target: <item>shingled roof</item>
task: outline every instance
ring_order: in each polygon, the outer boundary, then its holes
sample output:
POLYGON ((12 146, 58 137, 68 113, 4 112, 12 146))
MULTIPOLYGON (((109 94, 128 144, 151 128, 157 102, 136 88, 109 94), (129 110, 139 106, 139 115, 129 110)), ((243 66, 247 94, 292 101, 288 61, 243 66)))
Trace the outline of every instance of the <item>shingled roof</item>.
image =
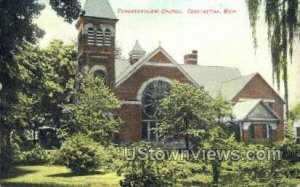
POLYGON ((237 68, 228 67, 220 66, 212 66, 192 65, 182 64, 181 66, 198 84, 199 85, 204 87, 210 94, 213 97, 217 96, 220 92, 221 91, 220 89, 224 81, 233 80, 231 79, 237 78, 242 76, 240 72, 237 68))
POLYGON ((117 20, 117 18, 108 0, 86 0, 83 10, 82 10, 84 14, 83 15, 83 16, 90 17, 100 18, 111 19, 117 20))
POLYGON ((280 120, 280 118, 273 109, 268 106, 262 99, 248 99, 246 100, 240 101, 236 103, 233 107, 233 114, 235 115, 235 119, 238 121, 249 121, 253 120, 270 121, 276 121, 280 120))
POLYGON ((220 88, 220 92, 221 92, 223 97, 228 100, 232 100, 248 83, 248 82, 252 80, 252 78, 258 73, 253 73, 255 74, 251 74, 234 78, 235 79, 228 80, 223 82, 221 87, 220 88))
MULTIPOLYGON (((186 74, 195 86, 204 87, 209 93, 213 98, 219 94, 220 94, 227 100, 232 100, 257 74, 257 73, 246 75, 242 75, 238 68, 229 67, 221 66, 206 66, 200 65, 180 64, 173 62, 180 70, 186 74)), ((152 56, 158 52, 161 51, 168 55, 166 51, 162 47, 158 47, 158 48, 154 50, 146 55, 133 65, 130 64, 129 60, 121 59, 116 59, 116 80, 117 86, 127 78, 135 71, 140 67, 152 56)), ((167 56, 173 60, 171 56, 167 56)))

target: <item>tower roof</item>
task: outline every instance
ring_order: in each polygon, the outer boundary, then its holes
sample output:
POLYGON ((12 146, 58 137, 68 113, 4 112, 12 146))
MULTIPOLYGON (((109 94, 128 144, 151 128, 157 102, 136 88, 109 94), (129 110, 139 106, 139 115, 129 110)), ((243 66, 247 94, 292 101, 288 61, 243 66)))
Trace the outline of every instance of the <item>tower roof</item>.
POLYGON ((84 11, 84 15, 83 16, 100 18, 113 19, 117 19, 111 6, 108 0, 86 0, 83 10, 84 11))
POLYGON ((138 41, 137 39, 133 48, 130 53, 145 53, 145 51, 140 45, 138 41))

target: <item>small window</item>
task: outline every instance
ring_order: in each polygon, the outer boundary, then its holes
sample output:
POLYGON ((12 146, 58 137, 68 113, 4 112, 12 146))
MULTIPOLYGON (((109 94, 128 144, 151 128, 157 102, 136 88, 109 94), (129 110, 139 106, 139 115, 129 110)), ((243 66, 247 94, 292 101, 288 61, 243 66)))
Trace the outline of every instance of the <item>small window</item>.
POLYGON ((268 131, 267 126, 268 125, 262 125, 262 137, 265 139, 267 139, 267 133, 268 135, 267 129, 268 131))
POLYGON ((110 30, 108 29, 106 29, 105 32, 105 41, 104 42, 105 46, 111 46, 112 42, 111 39, 112 41, 112 34, 110 30))
POLYGON ((249 128, 249 134, 251 139, 268 139, 268 135, 270 128, 269 124, 251 124, 251 126, 249 128))
POLYGON ((95 40, 94 33, 94 29, 90 27, 87 32, 87 44, 90 45, 94 45, 95 41, 93 40, 95 40))
POLYGON ((249 130, 250 138, 253 139, 255 138, 255 134, 254 125, 250 125, 249 130))
POLYGON ((96 45, 99 46, 103 46, 103 31, 100 29, 98 29, 96 33, 96 45))

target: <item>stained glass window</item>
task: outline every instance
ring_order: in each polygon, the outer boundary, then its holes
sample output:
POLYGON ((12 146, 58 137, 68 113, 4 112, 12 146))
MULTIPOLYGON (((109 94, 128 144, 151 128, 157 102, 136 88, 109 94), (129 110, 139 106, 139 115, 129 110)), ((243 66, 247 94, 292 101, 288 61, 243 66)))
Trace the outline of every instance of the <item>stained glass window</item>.
POLYGON ((152 140, 158 140, 158 134, 156 131, 157 125, 159 124, 160 120, 161 119, 159 114, 160 112, 160 103, 163 98, 168 94, 169 94, 170 89, 170 85, 168 82, 160 80, 156 80, 158 81, 154 81, 147 85, 142 95, 142 135, 143 139, 152 140))

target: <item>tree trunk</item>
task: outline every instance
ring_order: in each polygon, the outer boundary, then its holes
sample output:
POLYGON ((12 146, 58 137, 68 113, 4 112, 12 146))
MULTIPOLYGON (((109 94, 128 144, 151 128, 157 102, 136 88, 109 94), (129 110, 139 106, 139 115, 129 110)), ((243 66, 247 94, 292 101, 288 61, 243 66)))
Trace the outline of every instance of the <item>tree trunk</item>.
POLYGON ((189 140, 188 135, 186 136, 185 137, 186 150, 189 150, 189 140))
POLYGON ((282 31, 282 35, 283 59, 283 74, 284 92, 285 92, 284 94, 286 105, 285 106, 286 112, 286 119, 288 122, 289 116, 289 103, 288 86, 288 62, 287 64, 288 45, 287 36, 288 38, 287 21, 287 16, 285 12, 286 3, 287 3, 286 1, 284 2, 283 3, 282 20, 283 24, 282 31))
POLYGON ((216 161, 212 161, 213 178, 213 184, 214 186, 218 186, 218 182, 220 173, 220 166, 221 166, 220 162, 219 162, 215 160, 216 161))
POLYGON ((284 81, 284 93, 285 91, 284 95, 286 104, 285 105, 285 110, 286 110, 285 112, 287 122, 289 119, 289 95, 288 90, 289 92, 288 85, 288 75, 287 70, 288 72, 287 63, 283 69, 284 73, 283 71, 284 81))

